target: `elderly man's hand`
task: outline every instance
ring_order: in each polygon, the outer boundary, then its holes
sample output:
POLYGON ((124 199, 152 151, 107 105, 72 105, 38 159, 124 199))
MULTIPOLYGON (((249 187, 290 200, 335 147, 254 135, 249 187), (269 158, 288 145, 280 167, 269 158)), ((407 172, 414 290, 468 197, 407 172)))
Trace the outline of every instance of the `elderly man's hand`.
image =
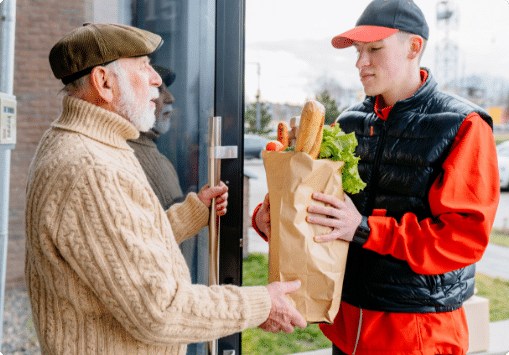
POLYGON ((268 319, 264 323, 259 326, 262 330, 276 334, 280 332, 291 333, 294 331, 295 325, 303 329, 308 325, 302 316, 291 304, 286 295, 286 294, 294 292, 299 288, 301 283, 298 279, 294 281, 286 282, 275 282, 266 286, 271 297, 272 305, 268 319))
POLYGON ((263 202, 255 217, 255 222, 258 230, 265 234, 270 242, 271 226, 270 211, 270 207, 269 194, 267 193, 263 202))
POLYGON ((200 200, 206 207, 210 207, 211 203, 212 203, 212 199, 216 198, 216 208, 218 216, 222 216, 226 214, 227 209, 226 209, 228 202, 227 203, 228 193, 228 188, 221 180, 220 185, 211 188, 207 185, 203 187, 197 195, 200 200))

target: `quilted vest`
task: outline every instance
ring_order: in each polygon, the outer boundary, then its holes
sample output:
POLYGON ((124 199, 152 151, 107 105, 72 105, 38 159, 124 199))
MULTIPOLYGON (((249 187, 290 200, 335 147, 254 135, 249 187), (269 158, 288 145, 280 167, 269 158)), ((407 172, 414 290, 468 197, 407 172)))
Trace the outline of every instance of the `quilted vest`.
MULTIPOLYGON (((492 118, 479 107, 459 97, 438 91, 436 82, 429 73, 427 80, 413 96, 394 105, 386 121, 379 118, 374 111, 375 97, 368 97, 362 102, 345 111, 338 119, 341 129, 347 133, 354 131, 359 143, 355 153, 360 156, 359 169, 360 176, 367 184, 366 189, 350 197, 362 215, 370 216, 375 208, 387 210, 386 216, 399 220, 407 212, 415 214, 419 220, 433 218, 428 201, 428 190, 442 172, 442 164, 448 155, 457 133, 467 115, 475 111, 493 128, 492 118)), ((413 272, 407 262, 388 255, 382 255, 363 248, 360 244, 351 243, 348 255, 343 291, 343 301, 360 308, 390 312, 425 313, 451 311, 461 307, 462 303, 474 293, 475 264, 461 269, 438 275, 423 275, 413 272)))

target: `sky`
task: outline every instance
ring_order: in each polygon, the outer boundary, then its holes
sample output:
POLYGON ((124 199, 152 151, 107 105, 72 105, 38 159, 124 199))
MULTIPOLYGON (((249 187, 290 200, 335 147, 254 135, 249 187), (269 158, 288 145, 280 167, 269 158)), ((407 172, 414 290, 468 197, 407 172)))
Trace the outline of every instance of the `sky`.
MULTIPOLYGON (((332 47, 331 38, 353 28, 359 16, 371 0, 246 0, 246 55, 245 78, 246 100, 253 101, 259 86, 262 101, 302 105, 306 100, 315 96, 318 80, 334 80, 345 88, 362 89, 355 66, 356 54, 353 47, 339 50, 332 47), (258 65, 261 69, 258 77, 258 65)), ((457 0, 453 1, 457 20, 456 31, 449 34, 457 43, 459 48, 458 75, 470 75, 502 77, 509 81, 509 0, 457 0)), ((425 14, 430 30, 430 38, 420 65, 434 70, 435 52, 440 34, 436 18, 438 0, 414 0, 425 14)))

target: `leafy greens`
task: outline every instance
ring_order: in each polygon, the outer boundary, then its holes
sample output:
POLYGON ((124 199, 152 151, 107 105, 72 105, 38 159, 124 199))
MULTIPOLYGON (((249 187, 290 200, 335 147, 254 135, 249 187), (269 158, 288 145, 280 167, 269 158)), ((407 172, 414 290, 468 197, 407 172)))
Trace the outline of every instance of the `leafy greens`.
POLYGON ((358 161, 361 159, 353 154, 358 144, 354 132, 347 134, 342 131, 338 123, 336 123, 333 127, 325 125, 323 131, 323 137, 318 159, 329 159, 335 161, 344 161, 345 164, 342 170, 342 178, 343 190, 348 193, 355 194, 362 190, 366 185, 359 176, 358 169, 358 161))

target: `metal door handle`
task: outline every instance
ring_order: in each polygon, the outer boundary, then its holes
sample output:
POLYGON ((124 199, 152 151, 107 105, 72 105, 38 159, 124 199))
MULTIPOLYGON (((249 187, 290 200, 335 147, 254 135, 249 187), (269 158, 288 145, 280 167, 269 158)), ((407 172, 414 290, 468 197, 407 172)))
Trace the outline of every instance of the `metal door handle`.
MULTIPOLYGON (((220 184, 221 159, 228 159, 237 158, 238 146, 221 146, 221 134, 222 120, 220 116, 210 117, 208 124, 208 158, 209 162, 208 171, 208 181, 209 187, 214 187, 220 184)), ((213 199, 210 206, 209 231, 209 275, 208 280, 209 286, 219 284, 219 217, 216 210, 216 201, 213 199)), ((218 355, 217 340, 208 342, 208 355, 218 355)))

